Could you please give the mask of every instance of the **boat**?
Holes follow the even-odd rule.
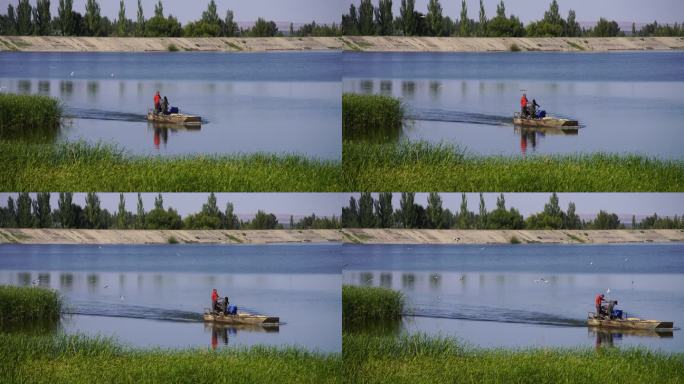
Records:
[[[238,314],[226,314],[210,311],[206,311],[203,315],[203,320],[207,322],[212,322],[224,324],[259,324],[263,325],[270,324],[279,324],[280,322],[279,317],[252,314],[241,312],[236,313]]]
[[[559,118],[551,116],[547,116],[540,118],[523,118],[519,113],[515,113],[513,120],[514,125],[529,127],[543,127],[558,128],[565,129],[566,127],[575,129],[579,128],[579,124],[577,120],[573,120],[569,119]]]
[[[201,117],[193,115],[189,115],[180,113],[160,114],[156,114],[150,110],[147,115],[147,120],[151,122],[157,123],[161,123],[181,125],[202,125]]]
[[[665,331],[673,330],[673,322],[654,320],[649,320],[631,317],[624,318],[616,318],[612,319],[608,318],[597,318],[594,313],[589,313],[587,321],[588,326],[601,328],[649,330],[658,331],[662,330]]]

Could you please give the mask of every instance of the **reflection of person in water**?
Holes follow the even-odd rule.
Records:
[[[533,152],[536,148],[537,143],[536,136],[536,131],[533,129],[520,128],[520,132],[521,140],[520,142],[521,154],[526,155],[528,145],[528,141],[530,142],[533,150]]]
[[[595,345],[596,349],[598,349],[602,347],[610,347],[614,346],[613,333],[609,332],[596,331],[596,340]]]
[[[161,141],[162,142],[166,145],[168,141],[168,129],[166,128],[161,128],[155,127],[154,130],[153,144],[155,149],[159,150],[160,146]]]

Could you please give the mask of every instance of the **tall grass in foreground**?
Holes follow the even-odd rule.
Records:
[[[44,138],[48,140],[55,137],[59,130],[62,113],[62,106],[59,100],[53,97],[38,95],[25,95],[0,93],[0,138],[5,139],[17,139],[26,138],[37,139]]]
[[[432,144],[425,142],[407,142],[379,144],[351,141],[344,141],[343,146],[343,185],[349,191],[486,191],[503,190],[513,192],[541,192],[545,191],[570,192],[684,192],[684,160],[662,160],[635,155],[623,155],[599,153],[582,155],[530,156],[526,158],[507,156],[481,156],[468,154],[464,149],[449,144]]]
[[[35,322],[46,323],[59,321],[63,303],[62,299],[57,292],[46,288],[32,287],[0,286],[0,327],[9,326],[16,324]]]
[[[341,383],[342,360],[340,355],[315,353],[296,348],[255,347],[247,348],[226,348],[215,351],[200,349],[163,350],[159,349],[145,350],[125,348],[110,339],[61,335],[52,337],[9,334],[0,334],[0,383],[13,383],[41,382],[50,383],[142,383],[146,382],[173,383]]]
[[[352,139],[382,142],[395,139],[400,136],[403,122],[402,121],[405,115],[405,107],[399,99],[393,97],[380,95],[368,95],[345,93],[342,97],[342,118],[343,138],[346,140]]]
[[[399,319],[404,311],[405,299],[401,292],[379,287],[364,287],[349,285],[342,286],[342,307],[343,325],[345,328],[356,324],[377,321],[387,321]]]
[[[596,383],[614,382],[635,383],[680,383],[684,374],[684,354],[669,354],[652,352],[644,349],[622,349],[613,348],[594,350],[586,348],[578,349],[524,349],[516,350],[494,349],[482,349],[464,346],[454,339],[420,335],[393,337],[344,333],[343,337],[344,381],[351,383],[462,383]]]
[[[115,147],[104,145],[93,145],[80,142],[49,145],[0,141],[0,191],[118,191],[122,192],[185,191],[226,191],[321,192],[342,190],[340,179],[341,167],[339,161],[310,159],[300,155],[253,154],[223,155],[200,155],[165,157],[127,155]]]

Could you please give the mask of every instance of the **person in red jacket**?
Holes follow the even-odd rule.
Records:
[[[154,103],[155,113],[159,113],[159,112],[161,109],[161,98],[160,93],[161,92],[157,91],[154,97]]]
[[[216,311],[217,309],[217,305],[219,296],[217,290],[215,289],[214,288],[211,295],[212,305],[212,310]]]
[[[528,100],[525,93],[524,93],[520,100],[521,110],[521,116],[523,117],[527,116],[528,113],[527,108]]]
[[[600,317],[601,315],[601,306],[604,301],[604,294],[597,294],[595,298],[596,313],[596,317]]]

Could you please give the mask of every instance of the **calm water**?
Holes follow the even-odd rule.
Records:
[[[69,313],[62,322],[62,329],[69,333],[114,336],[121,342],[140,347],[204,347],[230,345],[299,345],[311,350],[338,353],[341,349],[341,274],[338,245],[207,246],[203,245],[96,246],[78,245],[74,246],[58,245],[22,246],[2,245],[0,249],[0,284],[27,286],[35,284],[56,289],[67,298]],[[210,304],[211,288],[217,288],[221,296],[227,296],[241,310],[280,317],[281,323],[279,327],[213,327],[202,322],[201,314]]]
[[[66,106],[66,114],[70,116],[61,132],[61,140],[80,140],[114,143],[130,152],[140,154],[244,153],[262,152],[295,153],[325,159],[339,159],[341,155],[341,84],[341,54],[332,52],[223,54],[217,53],[4,53],[0,54],[0,91],[50,95],[60,98]],[[156,90],[168,97],[170,105],[179,107],[182,112],[200,115],[205,122],[199,130],[148,124],[144,117],[153,104],[153,97]]]
[[[583,325],[588,312],[593,312],[593,299],[597,293],[610,291],[607,296],[618,300],[620,308],[630,316],[672,321],[680,328],[684,322],[684,244],[664,245],[573,245],[421,246],[344,246],[345,264],[343,280],[346,284],[381,286],[401,291],[407,295],[411,315],[404,318],[401,331],[411,333],[418,332],[455,336],[471,344],[487,347],[574,346],[610,345],[625,346],[638,345],[670,351],[684,351],[684,338],[679,329],[669,334],[612,332],[596,332]]]
[[[604,152],[637,153],[664,158],[682,158],[681,143],[684,139],[682,124],[684,115],[684,52],[612,53],[345,53],[343,57],[343,88],[345,92],[385,94],[401,98],[407,106],[410,117],[402,133],[407,139],[455,143],[467,147],[470,152],[489,155],[494,154]],[[577,119],[583,127],[578,130],[517,129],[511,123],[513,113],[519,110],[519,100],[523,89],[550,114]]]

